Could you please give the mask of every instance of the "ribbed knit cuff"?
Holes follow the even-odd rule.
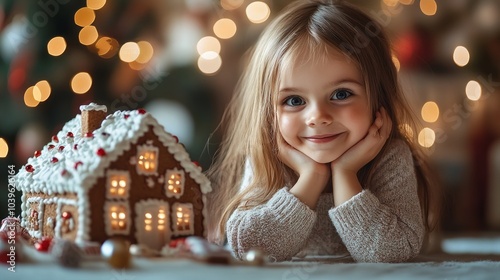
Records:
[[[349,200],[338,206],[329,210],[329,215],[334,224],[334,225],[339,232],[359,227],[364,227],[369,219],[375,215],[379,217],[380,213],[375,213],[372,211],[380,211],[380,203],[377,197],[373,193],[368,190],[364,190]],[[390,217],[386,220],[390,222]]]
[[[311,209],[292,194],[288,191],[289,190],[285,187],[276,192],[276,194],[267,202],[268,206],[274,213],[278,219],[286,223],[290,223],[297,224],[303,223],[307,227],[312,227],[315,221],[316,217],[316,212]]]

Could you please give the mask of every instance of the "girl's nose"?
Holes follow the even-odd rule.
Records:
[[[316,106],[313,108],[311,108],[311,111],[307,120],[307,125],[310,126],[330,125],[333,121],[333,117],[330,113],[327,108],[323,108],[320,106]]]

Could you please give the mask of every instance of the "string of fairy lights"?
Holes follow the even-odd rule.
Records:
[[[154,50],[151,44],[146,41],[119,43],[116,39],[100,35],[97,28],[93,26],[96,16],[96,12],[106,4],[106,0],[87,0],[87,4],[76,12],[74,16],[74,21],[81,29],[78,37],[81,44],[87,46],[102,58],[110,58],[118,55],[121,61],[128,64],[133,70],[142,70],[153,57]],[[197,66],[201,72],[207,75],[213,75],[221,68],[222,60],[220,54],[224,41],[233,38],[238,31],[238,25],[230,18],[222,17],[213,24],[213,35],[209,35],[202,38],[197,42],[196,49],[199,55],[197,62]],[[249,21],[253,24],[264,23],[269,19],[271,12],[269,5],[262,1],[253,1],[244,5],[245,0],[220,0],[220,6],[226,11],[230,12],[239,9],[245,9],[245,13]],[[46,80],[41,80],[26,89],[24,96],[25,105],[29,107],[35,107],[40,103],[45,101],[50,97],[51,89],[50,83]],[[74,75],[70,82],[71,89],[76,94],[86,94],[92,86],[92,76],[86,72],[79,72]],[[421,108],[421,116],[424,121],[429,124],[437,122],[440,116],[440,109],[437,103],[433,101],[427,101]],[[49,40],[47,44],[47,50],[49,54],[55,57],[62,55],[66,51],[67,45],[65,38],[58,36]],[[431,148],[436,142],[436,131],[429,127],[425,127],[418,132],[418,142],[422,147]],[[469,50],[464,46],[457,46],[450,57],[458,67],[464,67],[469,63],[470,57]],[[470,80],[465,87],[465,97],[473,102],[481,99],[482,86],[476,80]],[[432,16],[437,13],[438,7],[435,0],[418,0],[420,11],[427,16]],[[382,0],[381,4],[388,8],[394,7],[400,4],[405,5],[414,5],[416,0]],[[0,158],[6,157],[9,150],[7,142],[0,136]],[[404,129],[410,136],[415,133],[406,125],[400,129]],[[397,56],[393,55],[394,62],[398,69],[400,64]]]

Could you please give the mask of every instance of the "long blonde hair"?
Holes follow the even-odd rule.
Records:
[[[427,229],[431,228],[431,223],[428,219],[430,208],[430,192],[433,187],[425,155],[410,135],[400,128],[403,124],[417,132],[413,114],[405,99],[399,84],[389,42],[380,24],[355,7],[341,1],[298,1],[291,4],[285,11],[269,24],[250,53],[250,59],[244,72],[239,81],[234,95],[224,114],[220,128],[226,131],[214,161],[207,173],[213,183],[214,191],[209,200],[209,210],[211,218],[209,224],[209,241],[223,243],[225,236],[225,225],[232,212],[239,207],[250,208],[264,203],[271,198],[274,193],[285,185],[292,186],[297,179],[295,173],[280,161],[277,155],[277,140],[278,134],[275,104],[281,72],[298,58],[304,56],[317,57],[323,55],[331,47],[343,53],[355,62],[363,74],[370,100],[373,116],[380,107],[384,107],[393,122],[393,127],[389,141],[396,138],[402,139],[407,142],[413,152],[419,187],[419,194],[423,215]],[[359,177],[363,185],[369,186],[372,168],[383,155],[386,149],[383,149],[376,158],[360,170]],[[239,190],[244,170],[246,159],[250,159],[253,175],[247,189]]]

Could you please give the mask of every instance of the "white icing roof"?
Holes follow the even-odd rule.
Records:
[[[108,116],[102,123],[101,127],[95,130],[92,137],[81,136],[81,114],[77,116],[65,124],[61,131],[57,133],[57,140],[54,136],[51,141],[42,148],[41,153],[38,157],[34,156],[28,159],[27,163],[23,166],[15,177],[17,189],[30,192],[41,192],[49,194],[68,192],[77,192],[92,187],[98,178],[104,176],[104,170],[121,155],[127,150],[148,130],[150,125],[153,126],[153,131],[190,176],[200,185],[202,193],[206,194],[212,190],[210,182],[203,173],[201,167],[192,162],[187,152],[182,144],[178,143],[176,138],[170,134],[148,113],[143,110],[135,110],[131,111],[118,111]],[[106,152],[103,156],[98,155],[100,148]],[[31,165],[33,172],[26,171]]]

